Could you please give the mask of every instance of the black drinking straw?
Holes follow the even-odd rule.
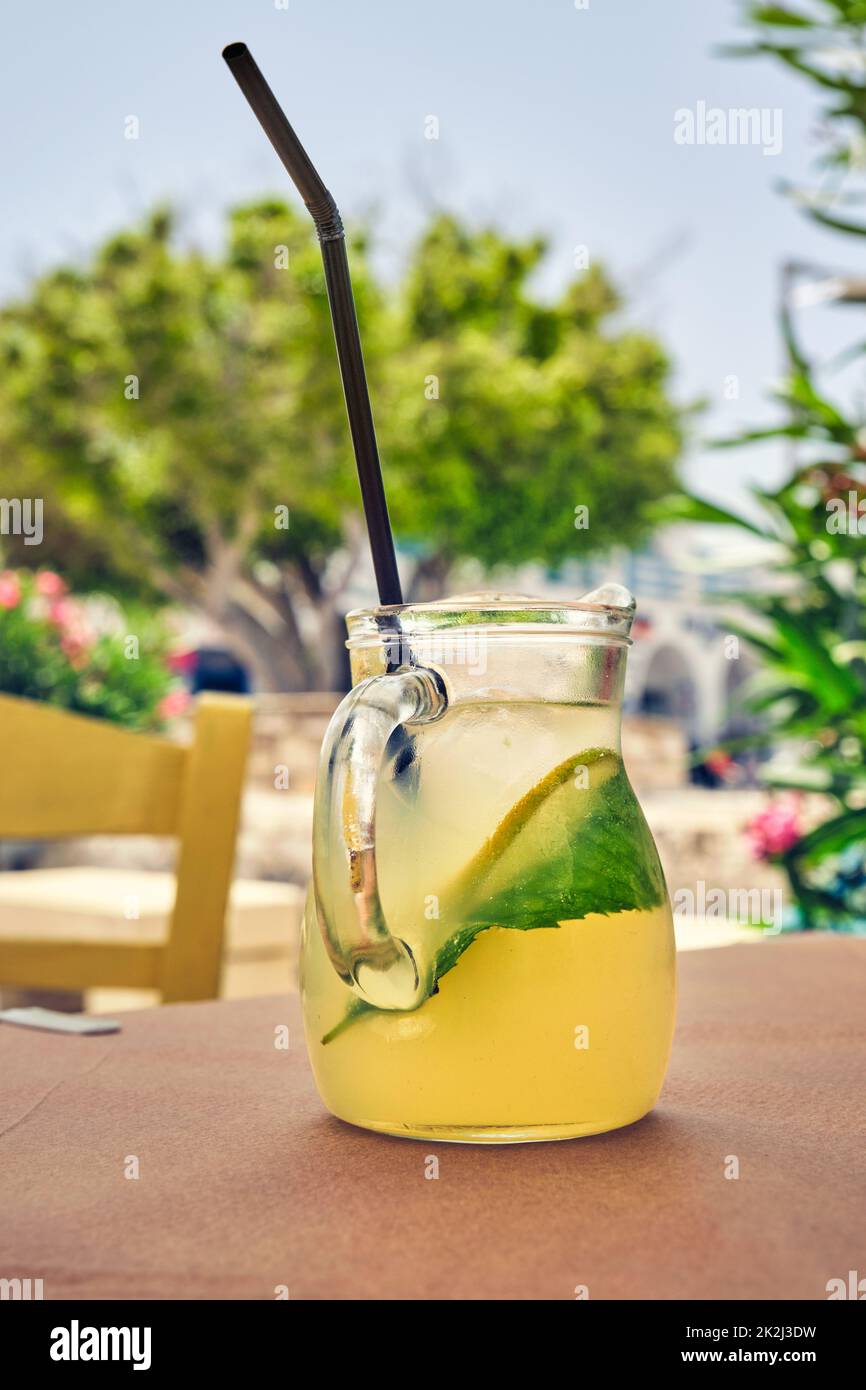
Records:
[[[403,601],[384,489],[346,251],[344,229],[337,206],[280,107],[245,43],[230,43],[223,51],[224,59],[310,212],[319,237],[335,340],[380,601],[381,605],[400,605]]]

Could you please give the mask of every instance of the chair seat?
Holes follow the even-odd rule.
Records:
[[[176,883],[174,874],[135,869],[87,867],[73,867],[0,873],[0,942],[11,938],[62,942],[72,940],[119,944],[124,942],[159,945],[167,939]],[[227,920],[226,961],[287,956],[295,949],[305,896],[298,886],[278,882],[238,879],[232,883]]]

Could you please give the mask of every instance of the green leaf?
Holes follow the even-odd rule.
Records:
[[[806,206],[801,209],[809,219],[824,227],[851,235],[860,236],[866,236],[866,224],[859,224],[831,215],[811,206]]]
[[[665,499],[657,505],[657,516],[669,522],[678,521],[701,522],[739,527],[766,538],[766,530],[742,517],[706,500],[689,493],[679,493]]]
[[[866,841],[866,808],[851,809],[834,818],[825,822],[804,836],[788,851],[786,858],[806,862],[822,857],[827,854],[840,852],[850,845]]]
[[[830,401],[820,395],[806,370],[801,368],[791,373],[781,389],[774,394],[779,398],[787,401],[811,415],[817,424],[826,429],[833,439],[846,444],[854,443],[856,431],[849,421],[844,418]]]
[[[862,699],[863,691],[861,683],[852,669],[838,665],[818,637],[814,624],[809,615],[786,611],[779,602],[772,607],[771,616],[775,633],[787,656],[789,677],[796,683],[811,691],[831,713],[840,713]]]
[[[709,442],[709,447],[719,450],[739,447],[745,444],[768,441],[781,438],[805,439],[810,434],[806,424],[798,423],[744,431],[735,436],[714,439]]]
[[[756,5],[749,10],[748,17],[752,22],[764,25],[805,28],[815,28],[815,22],[811,18],[778,5]]]

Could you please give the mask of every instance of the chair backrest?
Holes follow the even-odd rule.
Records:
[[[176,895],[168,939],[164,946],[0,939],[0,983],[8,986],[65,989],[112,986],[160,989],[164,1001],[212,998],[218,994],[224,930],[252,711],[249,701],[238,696],[205,694],[198,699],[192,744],[187,748],[160,736],[134,733],[101,721],[0,694],[0,838],[56,838],[95,834],[149,834],[179,838]]]

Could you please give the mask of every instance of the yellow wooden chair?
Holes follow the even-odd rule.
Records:
[[[107,723],[22,699],[0,695],[0,839],[48,839],[100,834],[173,836],[179,840],[175,901],[167,939],[163,944],[82,940],[40,940],[25,936],[0,936],[0,986],[40,990],[81,990],[104,987],[158,990],[165,1002],[214,998],[219,991],[224,930],[251,719],[250,702],[236,696],[205,694],[198,700],[193,743],[187,748],[160,736],[130,732]]]

